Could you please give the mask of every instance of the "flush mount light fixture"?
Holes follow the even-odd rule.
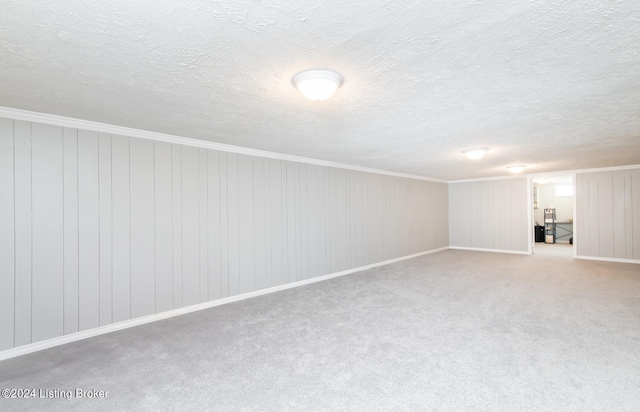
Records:
[[[475,148],[464,150],[463,152],[467,158],[477,160],[477,159],[481,159],[486,153],[490,149],[483,147],[478,147],[480,148]]]
[[[335,93],[342,83],[342,77],[337,73],[326,70],[309,70],[297,74],[292,80],[293,84],[298,88],[303,95],[313,101],[323,101],[328,99]]]
[[[526,165],[514,165],[506,167],[508,170],[513,173],[521,173],[526,167]]]

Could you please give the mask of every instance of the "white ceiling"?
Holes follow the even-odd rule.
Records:
[[[509,0],[365,1],[251,0],[229,1],[197,0],[121,0],[99,1],[65,0],[0,0],[0,105],[200,139],[447,180],[505,175],[508,164],[527,163],[529,173],[635,164],[640,164],[640,0],[557,0],[517,1]],[[309,102],[291,85],[291,78],[300,71],[316,68],[332,69],[344,76],[344,84],[333,98],[323,103]],[[462,149],[483,145],[492,149],[481,161],[465,160]]]

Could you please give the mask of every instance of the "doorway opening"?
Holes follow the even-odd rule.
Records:
[[[533,196],[532,214],[534,231],[532,254],[575,257],[574,246],[575,184],[573,175],[555,175],[553,176],[537,177],[532,180]]]

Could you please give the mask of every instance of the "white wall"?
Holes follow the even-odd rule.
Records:
[[[565,222],[570,219],[574,219],[573,207],[574,207],[574,196],[560,197],[555,196],[555,183],[551,182],[543,185],[538,185],[538,208],[534,210],[534,222],[538,222],[540,225],[544,225],[544,208],[556,208],[556,218],[558,221]]]
[[[508,179],[451,183],[449,187],[449,219],[451,247],[522,252],[528,252],[528,230],[529,222],[527,211],[530,207],[528,203],[526,178]]]
[[[576,202],[577,214],[576,218],[577,230],[576,243],[578,256],[615,259],[640,260],[640,168],[615,171],[593,172],[578,173],[576,177]]]
[[[447,184],[230,153],[90,131],[0,118],[0,350],[6,349],[130,319],[332,273],[448,246],[448,188]]]

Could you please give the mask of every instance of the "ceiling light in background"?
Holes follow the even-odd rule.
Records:
[[[480,147],[478,148],[468,149],[463,151],[463,152],[467,158],[476,160],[482,158],[486,153],[489,149],[484,147]]]
[[[300,91],[305,96],[311,100],[316,101],[323,101],[328,99],[335,93],[342,83],[342,77],[337,73],[326,70],[309,70],[300,73],[293,77],[292,82]]]
[[[513,173],[521,173],[526,167],[526,165],[514,165],[506,167],[508,170]]]

